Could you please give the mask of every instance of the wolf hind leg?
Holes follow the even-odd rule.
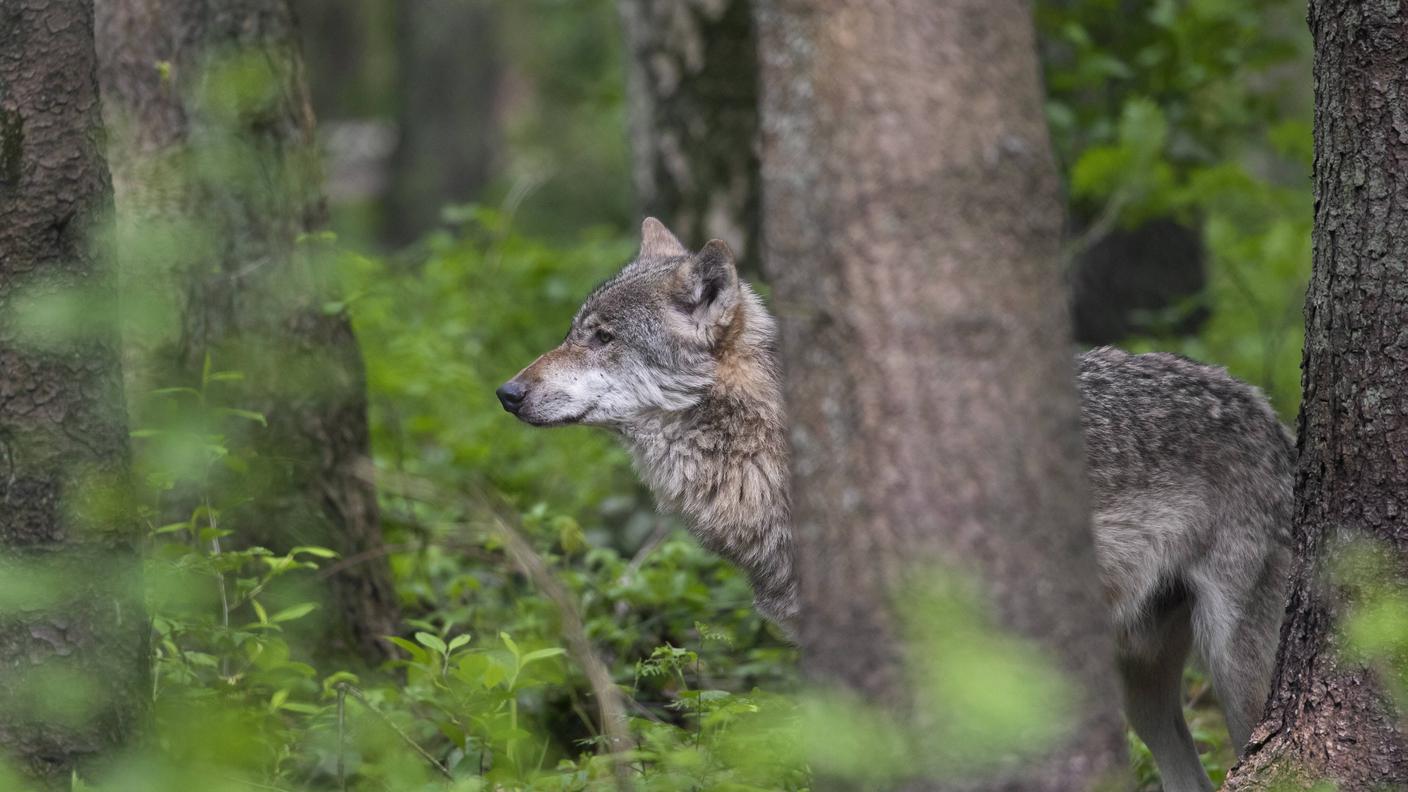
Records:
[[[1260,570],[1250,576],[1221,575],[1222,587],[1195,584],[1193,623],[1199,653],[1211,677],[1214,689],[1221,704],[1235,751],[1240,756],[1263,712],[1268,696],[1285,602],[1286,559],[1284,550],[1277,547],[1265,558]],[[1240,584],[1229,590],[1225,584],[1233,581]]]
[[[1141,639],[1140,651],[1121,656],[1117,663],[1122,685],[1126,715],[1134,730],[1150,749],[1161,776],[1165,792],[1211,792],[1213,785],[1205,772],[1183,715],[1183,670],[1192,641],[1192,634],[1188,607],[1185,603],[1173,611],[1157,616]]]

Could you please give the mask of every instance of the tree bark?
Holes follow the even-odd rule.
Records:
[[[111,214],[111,183],[103,156],[91,3],[0,0],[0,548],[5,597],[0,619],[0,743],[4,759],[41,787],[67,789],[74,770],[89,778],[97,762],[126,743],[147,709],[149,624],[143,610],[136,524],[126,506],[129,458],[125,410],[112,295],[114,280],[110,257],[93,242],[95,233]],[[81,325],[43,330],[15,321],[35,295],[85,306]]]
[[[634,153],[633,176],[642,214],[662,217],[692,250],[714,237],[730,243],[744,272],[757,272],[759,246],[758,79],[754,29],[748,0],[620,0],[619,6],[627,41],[630,125]]]
[[[1334,781],[1343,792],[1408,787],[1408,749],[1403,722],[1372,669],[1349,653],[1336,627],[1355,603],[1352,581],[1334,580],[1329,567],[1341,549],[1367,540],[1401,581],[1408,572],[1408,527],[1400,513],[1408,499],[1408,412],[1408,335],[1408,146],[1402,111],[1408,80],[1403,61],[1403,42],[1408,39],[1408,10],[1392,4],[1366,4],[1344,0],[1311,0],[1309,20],[1315,46],[1315,126],[1313,270],[1307,297],[1296,497],[1296,557],[1289,601],[1266,718],[1255,732],[1243,762],[1231,772],[1226,790],[1270,790],[1281,773]]]
[[[184,294],[179,338],[160,353],[171,367],[161,385],[198,385],[208,355],[216,369],[240,370],[245,378],[219,393],[222,404],[263,413],[268,428],[241,421],[225,427],[231,448],[252,450],[247,473],[223,477],[213,488],[225,505],[222,527],[234,529],[237,540],[281,551],[303,544],[323,545],[349,557],[382,545],[376,494],[366,476],[369,442],[363,361],[347,315],[340,310],[328,249],[307,235],[325,225],[313,127],[292,14],[285,0],[99,0],[98,38],[104,94],[115,135],[114,173],[119,210],[129,225],[162,229],[173,220],[194,224],[196,230],[169,243],[191,251],[177,266]],[[382,637],[396,629],[397,609],[386,559],[377,555],[334,576],[330,616],[315,639],[318,649],[379,660],[388,652]]]
[[[463,203],[477,199],[490,180],[499,148],[500,127],[497,104],[502,72],[493,5],[484,0],[402,0],[396,6],[399,103],[397,109],[399,139],[391,161],[391,182],[386,202],[385,239],[396,246],[411,243],[439,224],[441,209],[448,204]]]
[[[923,722],[944,713],[916,713],[914,678],[927,658],[905,656],[902,601],[941,568],[971,573],[1002,628],[1037,643],[1074,685],[1076,722],[1058,747],[983,779],[931,774],[905,782],[903,789],[1083,790],[1125,767],[1124,731],[1111,686],[1114,652],[1097,584],[1066,306],[1058,263],[1062,205],[1043,115],[1030,6],[1018,0],[812,0],[761,0],[757,15],[762,82],[762,158],[767,270],[773,279],[792,424],[794,503],[803,602],[800,638],[807,672]]]

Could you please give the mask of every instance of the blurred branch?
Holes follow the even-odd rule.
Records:
[[[382,557],[402,553],[407,553],[425,549],[426,542],[405,542],[377,546],[341,559],[319,570],[316,576],[317,580],[325,580],[360,564]],[[492,562],[499,559],[487,553],[480,546],[467,542],[441,539],[436,544],[482,561]],[[413,521],[412,517],[397,516],[396,519],[405,522]]]
[[[631,789],[630,768],[625,754],[636,747],[627,727],[625,697],[614,683],[608,667],[592,646],[575,600],[548,567],[546,562],[516,526],[517,518],[501,503],[490,495],[479,493],[471,497],[445,494],[429,481],[402,473],[387,474],[384,470],[379,482],[382,487],[407,498],[428,502],[458,501],[474,512],[487,515],[488,530],[502,540],[509,555],[521,570],[554,605],[559,613],[562,634],[568,653],[582,670],[597,701],[604,748],[612,758],[619,789]],[[361,467],[360,474],[369,478],[373,473],[370,463]],[[472,523],[462,523],[462,527],[483,530],[483,526]]]
[[[455,778],[446,767],[413,739],[392,720],[367,699],[361,690],[347,683],[340,683],[336,686],[339,691],[351,695],[386,724],[405,742],[432,765],[438,772],[450,780]]]
[[[665,519],[657,519],[653,531],[637,551],[619,578],[618,583],[624,586],[632,580],[648,557],[667,539],[670,533],[670,525]],[[624,617],[629,610],[629,602],[622,600],[617,603],[615,610],[617,617]]]
[[[1094,221],[1078,236],[1072,239],[1062,247],[1060,254],[1062,271],[1069,270],[1078,259],[1108,236],[1115,228],[1124,209],[1132,201],[1131,189],[1121,188],[1112,194]]]
[[[618,783],[622,789],[630,789],[630,770],[622,752],[635,748],[627,726],[623,697],[615,685],[608,668],[592,647],[576,604],[560,581],[551,573],[543,559],[517,530],[496,515],[493,522],[510,553],[523,571],[558,608],[562,624],[562,632],[570,653],[584,672],[597,699],[605,743],[614,760]]]
[[[497,273],[501,268],[503,260],[503,244],[509,237],[518,212],[524,202],[549,180],[548,174],[540,172],[535,172],[515,180],[501,207],[501,225],[495,234],[490,246],[488,256],[488,271]]]

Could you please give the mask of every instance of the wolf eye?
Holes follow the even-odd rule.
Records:
[[[592,336],[592,341],[598,346],[603,346],[610,343],[614,339],[614,335],[608,331],[602,328],[598,328]]]

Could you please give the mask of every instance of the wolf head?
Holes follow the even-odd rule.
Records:
[[[563,342],[521,371],[495,392],[506,410],[527,423],[540,426],[582,424],[619,428],[653,413],[687,409],[697,403],[714,383],[718,366],[717,353],[747,300],[757,300],[738,278],[734,255],[724,242],[715,239],[693,254],[658,220],[647,217],[642,228],[642,243],[638,257],[591,293],[577,313]]]

